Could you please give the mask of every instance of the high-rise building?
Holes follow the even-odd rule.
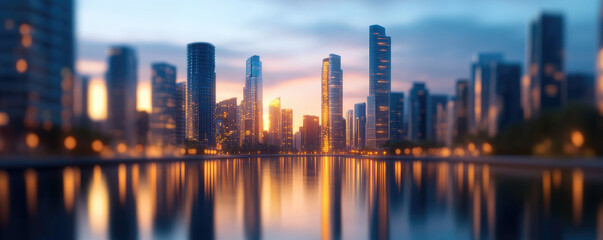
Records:
[[[301,151],[302,149],[302,135],[303,127],[301,127],[300,126],[299,131],[295,132],[294,137],[294,147],[297,151]]]
[[[136,117],[135,122],[136,120],[136,124],[134,129],[136,136],[135,148],[133,148],[137,151],[144,151],[144,146],[145,148],[148,144],[149,129],[150,131],[149,122],[149,113],[145,111],[139,111],[135,112]]]
[[[187,139],[196,141],[202,146],[212,148],[216,146],[216,133],[215,129],[216,125],[215,109],[216,103],[216,84],[215,61],[215,48],[212,44],[203,42],[191,43],[187,45],[187,118],[186,125]]]
[[[371,147],[379,147],[389,140],[389,96],[391,89],[391,38],[385,35],[385,28],[378,25],[371,25],[369,28],[369,96],[374,96],[374,101],[370,103],[367,100],[368,108],[375,110],[375,121],[369,121],[367,129],[367,144]]]
[[[446,134],[447,128],[446,122],[447,118],[447,108],[449,100],[448,96],[444,95],[437,95],[433,94],[428,96],[427,122],[427,140],[433,141],[441,144],[445,143],[444,139]]]
[[[347,111],[346,118],[346,147],[348,150],[354,148],[354,113],[353,109],[351,109]]]
[[[259,56],[255,55],[247,59],[246,64],[246,77],[244,91],[244,98],[242,103],[243,111],[243,123],[242,125],[244,133],[244,143],[254,145],[260,143],[262,139],[263,123],[263,88],[262,67],[262,63]]]
[[[216,112],[216,116],[221,125],[220,128],[217,145],[219,149],[224,150],[236,149],[239,145],[239,131],[238,124],[239,120],[238,111],[237,98],[231,98],[222,101],[217,104]]]
[[[565,50],[564,47],[564,23],[563,16],[559,14],[547,13],[542,13],[538,18],[531,23],[528,39],[528,71],[530,75],[530,98],[531,102],[530,107],[531,111],[530,116],[535,116],[542,110],[553,109],[557,109],[561,107],[565,101],[565,86],[564,63]]]
[[[343,88],[341,64],[341,60],[340,56],[331,53],[328,58],[323,59],[322,65],[321,86],[321,148],[323,153],[338,151],[345,149],[345,126],[343,116]]]
[[[585,73],[568,73],[566,78],[567,80],[567,92],[566,94],[567,98],[567,102],[571,104],[579,104],[589,106],[594,106],[594,91],[591,90],[595,87],[593,75]]]
[[[469,107],[470,111],[469,122],[469,132],[476,133],[480,131],[487,131],[488,116],[490,93],[490,79],[492,78],[491,65],[497,62],[503,61],[503,55],[499,53],[481,53],[476,55],[471,67],[471,79],[469,89]]]
[[[152,66],[152,110],[150,116],[150,124],[149,122],[150,132],[149,143],[157,148],[161,150],[175,146],[176,142],[176,113],[177,109],[176,100],[176,67],[166,63],[154,63]]]
[[[428,99],[429,93],[426,87],[425,83],[421,83],[415,82],[410,90],[409,103],[409,125],[408,129],[409,133],[408,135],[410,140],[417,141],[423,141],[427,140],[428,118],[427,120],[428,112]]]
[[[521,65],[513,63],[497,63],[492,65],[492,70],[493,76],[490,85],[490,106],[488,115],[489,119],[488,128],[488,132],[489,136],[493,137],[508,126],[523,120],[523,112],[521,104]]]
[[[293,148],[293,110],[291,109],[282,109],[281,116],[281,146],[285,149],[289,150]]]
[[[366,108],[366,139],[365,143],[367,148],[377,148],[376,133],[375,129],[376,125],[375,123],[376,119],[375,96],[369,96],[367,97]]]
[[[597,64],[596,62],[597,70],[596,82],[595,86],[596,96],[594,96],[595,100],[595,105],[601,115],[603,115],[603,2],[600,1],[599,6],[599,11],[598,18],[599,16],[598,27],[598,43]]]
[[[361,149],[366,147],[366,103],[358,103],[354,105],[354,137],[355,137],[354,141],[354,145],[356,149]]]
[[[269,139],[268,143],[270,144],[277,145],[281,145],[281,105],[280,98],[275,99],[269,103],[269,134],[268,139]]]
[[[136,54],[133,48],[126,46],[114,46],[109,49],[108,70],[106,74],[107,98],[107,122],[109,133],[117,143],[124,143],[130,147],[134,147],[137,142],[136,126],[137,102],[137,75],[138,68]]]
[[[25,145],[24,137],[27,132],[40,128],[47,129],[54,127],[69,129],[72,116],[72,104],[74,61],[74,5],[73,0],[59,0],[55,1],[0,1],[0,14],[2,23],[0,51],[0,118],[8,124],[2,135],[12,141],[3,141],[5,150],[16,151],[20,147]]]
[[[453,127],[452,134],[454,140],[459,140],[463,137],[468,133],[468,125],[469,121],[468,117],[469,111],[469,80],[461,79],[456,82],[455,94],[454,113]]]
[[[389,108],[390,112],[389,123],[390,124],[389,129],[390,142],[394,143],[403,141],[404,131],[404,92],[390,92]]]
[[[176,144],[181,146],[185,143],[186,137],[186,111],[187,107],[186,103],[187,93],[186,95],[187,83],[185,82],[180,82],[176,84],[176,124]]]
[[[302,138],[302,150],[306,152],[320,152],[320,130],[319,118],[318,116],[304,115],[303,117]]]

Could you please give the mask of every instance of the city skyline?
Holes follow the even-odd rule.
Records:
[[[475,9],[483,6],[485,10],[498,7],[509,12],[516,7],[498,1],[489,5],[462,6],[456,10],[449,10],[437,17],[430,4],[405,3],[411,8],[422,10],[411,18],[397,19],[391,16],[387,17],[368,16],[375,9],[367,9],[358,20],[343,23],[347,14],[340,16],[324,16],[320,14],[321,19],[328,18],[325,24],[307,23],[308,26],[293,26],[283,34],[275,37],[281,44],[271,44],[276,40],[267,40],[263,37],[264,29],[242,31],[235,39],[230,31],[209,30],[200,32],[196,31],[176,40],[165,37],[150,37],[145,41],[131,37],[127,34],[118,35],[119,30],[109,31],[105,37],[90,33],[87,29],[96,23],[88,17],[91,3],[84,1],[79,4],[77,32],[78,70],[98,80],[106,65],[102,60],[106,58],[106,46],[123,42],[133,46],[140,56],[139,81],[139,99],[148,98],[150,87],[150,61],[166,61],[178,66],[178,82],[186,77],[183,57],[186,43],[197,41],[211,42],[216,48],[217,101],[235,97],[242,100],[242,93],[244,66],[239,63],[252,54],[260,55],[264,63],[264,115],[268,117],[267,104],[270,98],[282,97],[283,107],[295,109],[294,129],[301,126],[302,114],[319,115],[318,91],[320,74],[316,70],[316,60],[331,52],[337,52],[344,59],[342,68],[346,69],[343,110],[351,109],[355,103],[366,101],[368,85],[368,57],[366,27],[371,24],[380,24],[388,29],[388,35],[392,37],[392,91],[407,91],[413,81],[425,81],[433,93],[453,94],[455,78],[469,78],[467,64],[475,53],[483,51],[502,51],[508,60],[523,63],[528,25],[543,9],[563,13],[566,21],[567,62],[566,67],[567,72],[582,71],[593,73],[596,36],[595,32],[597,21],[594,1],[576,6],[559,1],[547,3],[521,3],[520,10],[512,18],[501,13],[491,17],[479,12],[470,13]],[[449,48],[450,43],[435,44],[433,38],[438,35],[453,39],[453,43],[462,43],[457,50],[447,50],[437,59],[429,56],[434,51]],[[308,39],[309,43],[305,43],[287,50],[283,43],[298,43],[287,38]],[[314,89],[306,101],[304,94],[296,89]],[[457,32],[445,30],[442,21],[452,24],[449,28],[462,30]],[[143,108],[150,109],[150,104],[139,101]],[[320,48],[311,48],[317,42],[323,42]],[[329,32],[333,29],[342,34],[336,36]],[[290,12],[292,6],[279,6]],[[358,2],[351,5],[363,6],[367,3]],[[152,8],[154,2],[141,8]],[[416,43],[427,41],[424,47]],[[241,44],[246,45],[249,49],[241,49]],[[505,44],[496,38],[505,38]],[[238,39],[240,44],[229,43]],[[485,29],[488,34],[478,34]],[[119,19],[122,15],[118,13],[114,16]]]

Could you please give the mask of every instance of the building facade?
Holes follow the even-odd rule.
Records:
[[[320,127],[319,118],[318,116],[305,115],[303,116],[302,139],[302,151],[309,152],[321,152],[320,139],[320,131],[321,131]]]
[[[385,28],[378,25],[371,25],[369,28],[369,96],[373,96],[375,100],[370,103],[367,100],[368,109],[374,109],[375,113],[375,121],[368,121],[367,135],[369,138],[366,143],[373,148],[381,146],[389,139],[389,97],[391,89],[391,38],[385,35]]]
[[[390,123],[389,130],[390,142],[394,143],[403,141],[404,131],[404,108],[405,104],[404,97],[404,92],[391,92],[390,95],[389,108],[390,112],[389,123]]]
[[[469,80],[461,79],[457,80],[455,90],[454,117],[452,136],[455,141],[459,141],[460,140],[467,135],[468,131],[469,117],[468,119],[469,109]]]
[[[481,53],[476,55],[471,66],[471,74],[469,104],[470,111],[469,124],[469,131],[474,134],[481,131],[487,131],[488,127],[488,115],[490,103],[489,104],[490,96],[490,79],[492,78],[491,65],[503,61],[503,55],[499,53]]]
[[[488,131],[488,136],[493,137],[501,131],[511,125],[523,121],[523,112],[521,102],[521,65],[513,63],[497,63],[492,66],[493,77],[490,86],[490,103]]]
[[[427,128],[427,140],[441,144],[443,145],[447,129],[447,109],[449,98],[445,95],[429,95],[428,99],[427,120],[428,125]]]
[[[107,120],[108,132],[113,138],[115,144],[124,143],[130,147],[134,147],[137,142],[136,126],[137,102],[137,90],[138,66],[136,54],[133,48],[126,46],[114,46],[109,49],[108,66],[108,70],[106,74],[107,100]]]
[[[239,129],[238,124],[239,120],[238,111],[237,98],[232,98],[221,101],[217,105],[217,109],[216,111],[217,119],[220,123],[220,130],[218,136],[218,141],[217,145],[219,149],[228,151],[234,149],[238,148],[239,144]]]
[[[354,148],[355,147],[354,142],[354,111],[351,109],[347,111],[346,116],[346,148],[349,150]]]
[[[203,42],[191,43],[187,45],[187,118],[186,125],[187,139],[193,140],[198,142],[200,146],[211,148],[216,147],[216,119],[215,115],[216,97],[216,84],[215,61],[215,48],[212,44]]]
[[[180,82],[176,84],[176,110],[175,108],[176,114],[176,145],[181,146],[185,143],[186,137],[186,111],[187,107],[186,103],[187,93],[186,95],[187,83],[185,82]]]
[[[293,133],[293,110],[291,109],[282,109],[281,112],[281,145],[283,149],[290,150],[294,148],[293,142],[294,138]]]
[[[410,140],[417,141],[423,141],[427,140],[428,119],[427,121],[428,110],[427,106],[429,97],[429,93],[426,87],[425,83],[417,83],[415,82],[410,90],[409,103],[409,128],[408,126],[409,133],[408,135]]]
[[[328,58],[323,59],[322,63],[321,84],[321,151],[324,153],[329,153],[335,151],[340,151],[345,149],[345,125],[343,117],[343,83],[341,65],[341,60],[340,56],[331,53]]]
[[[243,143],[246,144],[256,145],[262,142],[263,120],[263,86],[262,67],[262,63],[259,56],[255,55],[247,59],[246,64],[246,75],[244,91],[244,98],[242,104],[243,116],[242,114],[243,121],[242,125],[243,129]]]
[[[280,98],[277,98],[272,101],[269,104],[269,139],[268,143],[275,145],[281,145],[281,136],[282,132],[281,125],[282,124],[281,117],[281,103]]]
[[[366,147],[366,103],[358,103],[354,105],[354,146],[357,149],[362,149]]]
[[[157,148],[161,150],[175,147],[176,143],[176,113],[177,109],[176,102],[176,67],[170,64],[164,63],[155,63],[151,65],[152,71],[152,77],[151,81],[152,85],[152,100],[151,98],[152,108],[150,116],[150,124],[149,122],[150,132],[149,143]]]

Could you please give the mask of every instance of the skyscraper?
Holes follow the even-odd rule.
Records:
[[[222,124],[219,132],[218,139],[218,146],[223,150],[228,150],[233,149],[239,146],[239,131],[238,126],[239,118],[238,113],[237,98],[231,98],[222,101],[217,104],[216,116],[218,121]]]
[[[322,65],[321,86],[321,124],[321,148],[323,153],[338,151],[345,149],[345,126],[343,116],[343,88],[341,64],[341,60],[340,56],[331,53],[328,58],[323,59]]]
[[[594,82],[593,75],[585,73],[568,73],[566,78],[567,80],[567,92],[566,94],[567,98],[567,102],[571,104],[579,104],[589,106],[594,106],[594,91],[591,90],[594,88]]]
[[[444,95],[434,95],[428,95],[427,123],[427,140],[433,141],[441,144],[445,143],[442,141],[438,142],[438,139],[443,141],[444,137],[446,129],[447,131],[446,120],[447,116],[446,111],[447,113],[448,100],[449,102],[448,96]]]
[[[283,148],[289,150],[293,148],[293,110],[291,109],[282,109],[281,118],[281,144]]]
[[[176,84],[176,144],[181,146],[185,143],[186,137],[186,111],[187,107],[186,103],[187,93],[186,95],[187,82],[180,82]]]
[[[469,80],[461,79],[456,81],[456,85],[455,92],[456,92],[454,108],[454,119],[453,134],[453,139],[458,140],[463,137],[468,133],[468,126],[469,118],[468,120],[469,108]]]
[[[281,106],[280,98],[277,98],[275,99],[269,103],[269,143],[272,144],[281,146]]]
[[[375,127],[376,127],[375,121],[376,122],[375,96],[369,96],[367,97],[366,108],[366,139],[365,143],[367,148],[376,148],[377,146],[376,135]]]
[[[244,143],[255,145],[261,142],[263,127],[263,88],[262,67],[262,63],[259,56],[255,55],[247,59],[246,64],[246,77],[244,91],[244,99],[242,104],[243,110],[243,117]]]
[[[138,68],[136,54],[133,48],[126,46],[114,46],[109,49],[108,68],[106,77],[107,93],[107,123],[109,131],[116,143],[124,143],[131,147],[135,146],[137,142],[136,126],[137,102],[137,72]]]
[[[389,108],[390,112],[389,123],[390,123],[389,130],[390,142],[394,143],[403,141],[404,131],[404,92],[390,92]]]
[[[489,136],[493,137],[510,125],[519,122],[523,120],[523,113],[521,103],[521,68],[520,64],[510,63],[497,63],[492,65],[492,70],[493,76],[490,86],[490,107],[488,115],[489,122],[488,127],[488,132]]]
[[[47,129],[54,127],[68,127],[72,115],[71,110],[74,63],[74,7],[73,0],[59,0],[55,1],[0,1],[0,15],[2,19],[0,58],[0,118],[5,119],[8,125],[7,130],[1,135],[12,141],[3,141],[6,149],[10,151],[16,151],[19,145],[24,146],[26,141],[22,141],[27,131],[35,130],[41,127]]]
[[[491,65],[494,63],[503,61],[503,55],[499,53],[481,53],[476,55],[471,67],[471,80],[469,88],[469,107],[470,111],[469,124],[469,131],[476,133],[480,131],[487,131],[488,115],[489,110],[490,80],[492,78]]]
[[[347,111],[346,118],[346,148],[349,149],[353,149],[354,147],[354,111],[351,109]]]
[[[202,146],[212,148],[216,146],[216,119],[215,115],[216,97],[216,84],[215,61],[215,48],[212,44],[203,42],[191,43],[187,45],[187,124],[186,122],[187,139],[196,141]]]
[[[317,116],[305,115],[303,116],[302,139],[302,150],[306,152],[319,152],[321,147],[320,146],[320,130],[319,117]]]
[[[419,141],[423,141],[427,140],[427,130],[428,126],[427,117],[428,111],[427,106],[429,93],[426,87],[425,83],[421,83],[415,82],[410,90],[409,103],[409,127],[408,127],[410,140]]]
[[[166,63],[154,63],[152,66],[152,110],[150,116],[150,134],[149,143],[155,146],[159,149],[163,149],[167,147],[173,147],[176,143],[176,67]]]
[[[370,25],[369,30],[369,96],[374,96],[374,103],[367,102],[369,109],[374,109],[375,113],[375,121],[369,121],[367,131],[375,131],[366,133],[371,138],[367,139],[367,144],[371,147],[378,147],[384,144],[389,138],[389,96],[391,89],[391,38],[385,35],[385,28],[378,25]]]
[[[366,147],[366,103],[358,103],[354,105],[354,137],[355,137],[354,141],[354,145],[356,149],[361,149]]]
[[[564,23],[563,16],[559,14],[547,13],[542,13],[538,18],[531,23],[530,27],[528,45],[528,57],[530,80],[530,97],[531,101],[530,108],[532,112],[530,116],[536,116],[541,110],[554,109],[560,108],[565,101],[565,97],[564,52]]]

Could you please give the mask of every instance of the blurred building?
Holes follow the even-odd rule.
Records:
[[[176,144],[180,146],[184,144],[186,139],[186,107],[187,109],[186,100],[187,96],[186,92],[187,84],[186,82],[181,82],[176,84],[176,110],[175,108],[176,114]]]
[[[351,109],[347,111],[346,118],[346,148],[349,149],[353,149],[354,147],[354,111]]]
[[[469,121],[468,117],[469,113],[469,80],[461,79],[456,81],[454,104],[454,116],[453,114],[454,121],[452,134],[454,140],[459,140],[463,137],[468,133],[468,125]]]
[[[303,126],[301,130],[302,132],[302,136],[301,145],[302,151],[309,152],[320,152],[320,130],[319,118],[318,116],[304,115],[303,118]]]
[[[299,129],[294,135],[294,148],[299,151],[303,150],[302,149],[302,135],[303,127],[299,127]]]
[[[57,127],[69,130],[73,116],[72,111],[74,71],[74,5],[73,0],[58,0],[54,1],[0,1],[0,13],[2,24],[0,32],[0,115],[0,127],[8,126],[0,133],[11,141],[3,141],[6,149],[10,151],[15,151],[26,144],[22,140],[27,132],[39,129],[49,129]]]
[[[150,127],[149,144],[155,146],[159,149],[173,148],[176,144],[176,119],[177,110],[176,99],[177,95],[176,88],[176,66],[166,63],[153,63],[151,67],[152,71],[151,84],[152,82],[152,110],[150,116]]]
[[[567,94],[566,92],[567,100],[568,104],[579,104],[587,106],[594,106],[594,90],[593,92],[594,84],[594,79],[592,75],[585,73],[568,73],[566,78],[567,86]]]
[[[530,107],[531,111],[530,116],[534,117],[542,110],[559,109],[565,101],[565,87],[564,60],[565,51],[564,44],[564,20],[562,15],[550,13],[541,13],[530,25],[527,48],[528,52],[527,56],[528,70],[530,77],[530,98],[531,102]]]
[[[281,145],[281,105],[280,98],[276,98],[269,103],[269,134],[268,139],[269,137],[268,143],[275,145]]]
[[[128,46],[114,46],[109,49],[108,66],[108,70],[106,74],[107,98],[107,125],[109,133],[116,144],[123,143],[130,147],[134,147],[137,143],[137,137],[142,135],[136,134],[137,110],[137,90],[138,68],[136,53],[134,49]]]
[[[367,97],[366,108],[366,133],[366,138],[365,143],[367,148],[377,148],[376,133],[375,129],[376,125],[375,123],[376,119],[375,96],[369,96]]]
[[[321,85],[322,83],[321,104],[322,127],[321,134],[321,148],[324,153],[336,151],[340,151],[345,149],[345,125],[343,117],[343,83],[341,65],[341,57],[335,54],[330,54],[328,58],[323,59]]]
[[[357,149],[361,149],[366,147],[366,103],[358,103],[354,105],[354,147]]]
[[[481,131],[487,131],[488,115],[490,103],[489,104],[490,96],[490,79],[492,78],[491,65],[497,62],[503,61],[503,55],[499,53],[481,53],[476,55],[471,67],[471,79],[469,87],[469,108],[470,112],[469,117],[469,131],[474,134]]]
[[[196,141],[202,146],[212,148],[216,146],[216,133],[215,129],[216,125],[215,109],[216,103],[216,84],[215,61],[215,47],[209,43],[199,42],[197,43],[191,43],[187,45],[187,116],[186,127],[187,139]]]
[[[242,106],[243,112],[242,116],[243,118],[243,122],[241,126],[243,129],[243,143],[254,145],[262,142],[263,120],[263,88],[262,67],[262,63],[259,56],[255,55],[247,59],[246,64],[246,75]]]
[[[513,63],[497,63],[492,65],[492,69],[493,77],[490,83],[490,106],[488,115],[489,117],[488,134],[492,138],[502,130],[511,125],[519,122],[523,120],[523,112],[521,104],[521,65]]]
[[[389,139],[389,97],[391,89],[391,38],[385,35],[385,28],[378,25],[371,25],[369,28],[369,96],[373,96],[375,101],[367,102],[369,109],[374,110],[374,121],[368,121],[367,134],[367,144],[373,148],[381,146]]]
[[[216,114],[217,120],[221,122],[222,125],[218,137],[218,144],[219,148],[223,150],[234,149],[239,146],[239,130],[238,126],[239,118],[238,113],[237,98],[230,98],[222,101],[217,104]]]
[[[136,116],[135,126],[134,130],[136,135],[136,140],[135,145],[137,149],[139,145],[144,147],[148,145],[148,139],[150,127],[149,124],[149,113],[145,111],[137,111],[135,112]]]
[[[427,140],[428,118],[427,120],[428,110],[428,105],[429,93],[426,87],[425,83],[421,83],[415,82],[410,90],[409,103],[409,139],[415,141],[423,141]]]
[[[449,100],[448,96],[444,95],[434,95],[428,95],[427,123],[427,140],[435,142],[439,144],[444,144],[447,132],[447,108]]]
[[[74,110],[75,120],[74,125],[78,126],[84,129],[92,129],[92,121],[88,114],[89,108],[88,109],[89,101],[88,103],[89,92],[90,76],[82,75],[77,78],[77,85],[76,83],[77,88],[74,88],[74,95],[76,95],[74,98]]]
[[[404,92],[390,92],[389,105],[389,141],[393,143],[403,141],[404,131]]]
[[[284,149],[292,149],[294,146],[293,142],[294,138],[293,133],[293,110],[291,109],[282,109],[281,116],[281,144]]]

